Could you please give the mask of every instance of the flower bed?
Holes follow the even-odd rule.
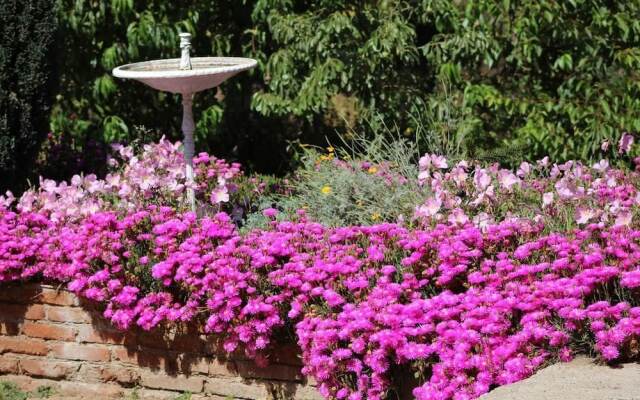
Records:
[[[240,191],[240,168],[203,154],[196,159],[199,199],[208,201],[208,214],[199,218],[186,210],[178,195],[185,189],[177,146],[163,141],[135,157],[130,148],[118,148],[125,161],[119,171],[104,179],[75,177],[69,185],[43,181],[39,190],[25,193],[12,212],[9,198],[0,212],[0,282],[34,279],[65,284],[70,291],[104,305],[103,315],[121,330],[136,326],[148,330],[164,324],[198,321],[231,352],[240,347],[261,365],[268,362],[266,350],[276,341],[290,336],[302,348],[303,372],[316,380],[324,397],[355,400],[384,398],[392,387],[393,369],[402,368],[415,374],[418,383],[412,394],[419,399],[473,399],[494,387],[523,379],[545,364],[569,359],[577,352],[594,352],[607,362],[637,356],[640,330],[640,230],[637,225],[640,173],[611,167],[605,160],[591,167],[575,162],[552,166],[546,159],[536,164],[523,163],[517,171],[462,162],[452,165],[442,157],[427,155],[420,160],[419,183],[432,191],[411,218],[368,226],[327,227],[312,220],[310,212],[283,219],[276,208],[263,211],[269,227],[240,234],[233,217],[232,197]],[[258,193],[264,189],[258,184],[248,191]]]

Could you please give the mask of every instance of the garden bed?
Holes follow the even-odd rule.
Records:
[[[304,171],[272,189],[257,177],[243,177],[239,167],[200,153],[195,160],[198,213],[190,212],[184,198],[186,188],[179,145],[162,140],[136,155],[132,147],[115,147],[122,160],[107,178],[75,176],[69,184],[42,180],[40,188],[27,192],[16,202],[8,195],[0,212],[0,281],[9,286],[18,282],[40,282],[60,286],[99,311],[100,330],[111,331],[122,341],[91,344],[97,348],[96,362],[123,362],[110,346],[142,345],[143,354],[154,354],[146,337],[161,351],[173,351],[171,360],[182,360],[184,352],[208,358],[206,372],[222,356],[236,364],[250,360],[265,371],[276,373],[283,344],[299,346],[302,367],[296,380],[315,379],[318,393],[327,398],[358,400],[413,396],[421,400],[465,400],[479,397],[495,387],[525,379],[542,367],[585,353],[611,363],[638,358],[640,330],[640,230],[638,224],[640,173],[633,169],[640,161],[621,157],[616,168],[605,160],[588,167],[575,161],[557,165],[546,159],[521,165],[514,171],[492,164],[449,160],[439,155],[424,155],[415,166],[407,164],[400,147],[392,160],[365,160],[339,154],[332,146],[324,153],[309,153]],[[31,336],[35,328],[50,324],[60,335],[41,352],[57,359],[52,367],[61,379],[75,376],[63,368],[77,352],[80,330],[51,319],[51,306],[34,303],[35,322],[26,320],[15,333]],[[204,369],[188,377],[179,362],[175,373],[186,379],[172,390],[208,391]],[[142,375],[122,384],[154,387],[159,375]],[[634,138],[624,135],[619,144],[621,155],[629,153]],[[10,372],[28,372],[20,361],[6,363]],[[166,369],[156,385],[174,382]],[[217,352],[200,353],[214,344]],[[226,377],[223,386],[232,385],[233,378]]]
[[[210,398],[267,399],[320,399],[321,397],[300,373],[301,364],[298,347],[293,346],[275,346],[269,355],[270,363],[268,368],[259,368],[241,352],[228,354],[218,347],[215,341],[200,334],[195,327],[185,327],[181,329],[144,331],[140,329],[132,329],[125,332],[114,329],[96,309],[96,304],[79,299],[74,293],[45,285],[31,284],[5,287],[0,295],[0,380],[14,382],[27,391],[35,390],[39,387],[48,387],[59,395],[111,398],[122,398],[135,392],[139,397],[175,399],[181,393],[206,395]]]

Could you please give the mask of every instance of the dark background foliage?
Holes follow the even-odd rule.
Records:
[[[47,135],[49,122],[49,114],[56,75],[53,62],[56,25],[54,6],[50,0],[3,0],[0,4],[0,188],[9,187],[20,189],[24,184],[34,163],[40,145]]]
[[[298,143],[322,144],[353,129],[371,135],[420,136],[422,149],[457,156],[492,158],[508,164],[549,155],[555,162],[573,158],[592,160],[601,157],[600,144],[604,140],[616,141],[624,131],[640,131],[640,1],[556,0],[366,0],[191,0],[178,2],[165,0],[57,0],[62,45],[58,58],[61,83],[50,118],[52,134],[41,151],[38,167],[33,173],[61,178],[78,171],[101,171],[107,143],[156,140],[162,134],[179,140],[180,109],[178,96],[155,92],[139,83],[117,80],[109,72],[118,64],[178,56],[178,31],[190,31],[194,36],[194,55],[246,56],[258,59],[259,67],[195,98],[197,148],[243,163],[250,171],[283,174],[295,167]]]

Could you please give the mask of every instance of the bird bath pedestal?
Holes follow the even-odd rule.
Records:
[[[180,33],[181,58],[150,61],[124,65],[116,68],[112,72],[115,77],[138,80],[155,89],[163,91],[182,95],[183,116],[182,127],[184,152],[187,186],[187,197],[193,211],[195,211],[195,201],[193,167],[193,157],[195,152],[193,135],[195,128],[192,107],[193,95],[198,92],[216,87],[229,78],[242,71],[253,68],[258,64],[255,60],[247,58],[225,57],[190,57],[191,35],[187,33]]]

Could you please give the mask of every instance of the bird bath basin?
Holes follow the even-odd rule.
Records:
[[[213,88],[240,72],[256,66],[256,61],[251,59],[230,57],[198,57],[191,58],[192,70],[183,70],[179,69],[181,58],[142,62],[120,66],[113,70],[113,75],[120,78],[134,79],[140,81],[157,90],[179,94],[194,93]]]
[[[187,33],[180,33],[181,58],[147,61],[119,66],[112,71],[114,77],[137,80],[157,90],[178,94],[182,95],[183,114],[182,127],[184,138],[184,151],[187,185],[187,196],[193,211],[195,211],[195,195],[193,187],[193,165],[192,161],[195,150],[193,136],[195,125],[192,109],[193,95],[198,92],[216,87],[231,77],[242,71],[254,68],[257,64],[256,60],[247,58],[227,57],[190,57],[191,35]]]

